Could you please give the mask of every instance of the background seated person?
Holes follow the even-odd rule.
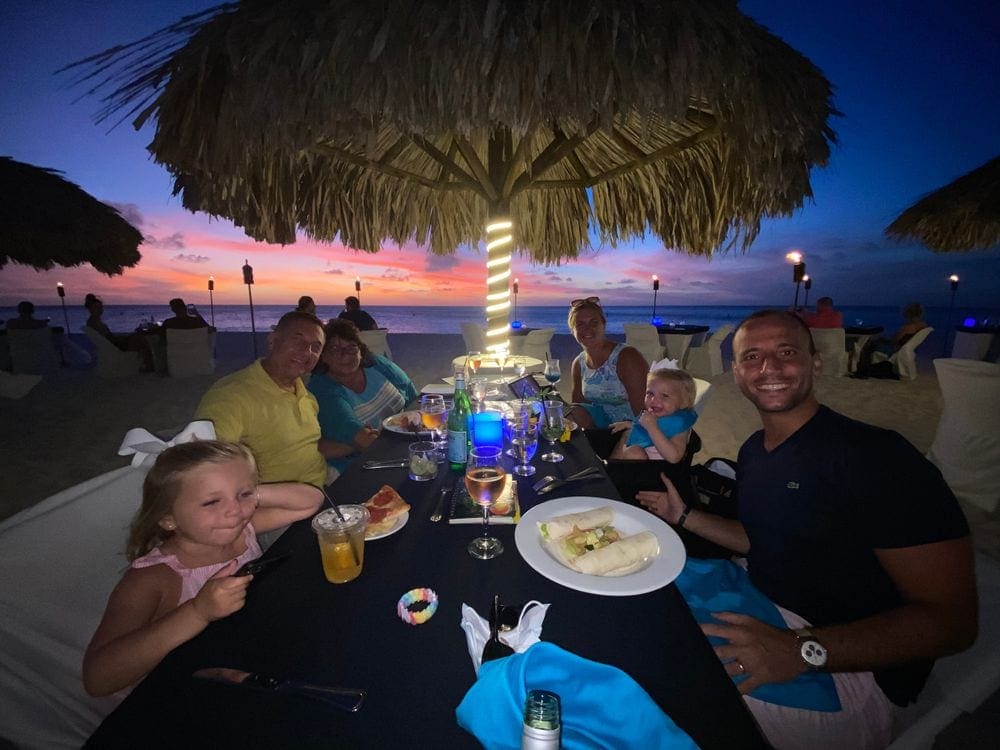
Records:
[[[132,334],[117,334],[112,332],[102,319],[104,308],[103,301],[93,293],[88,293],[85,298],[84,306],[90,314],[85,324],[115,345],[120,351],[135,351],[140,355],[142,362],[142,370],[151,373],[154,369],[153,351],[147,337],[137,332]]]
[[[806,310],[801,311],[799,315],[809,328],[840,328],[844,327],[842,313],[834,308],[832,297],[825,296],[817,300],[815,312],[810,312]]]
[[[868,372],[872,365],[873,355],[877,351],[889,356],[893,354],[910,339],[913,335],[927,326],[923,318],[924,314],[924,307],[919,303],[914,302],[907,305],[901,311],[905,321],[894,334],[891,338],[879,337],[870,339],[865,345],[861,351],[855,377],[867,377]]]
[[[417,391],[409,377],[395,364],[383,356],[372,354],[360,338],[357,327],[348,320],[334,319],[326,325],[326,344],[321,355],[320,363],[307,386],[319,404],[319,420],[322,436],[319,442],[320,451],[331,465],[342,470],[356,453],[365,450],[376,440],[384,418],[400,412],[417,397]]]
[[[633,420],[643,407],[649,365],[638,350],[606,338],[606,318],[597,296],[572,301],[568,315],[568,326],[583,350],[573,361],[571,368],[573,406],[565,412],[585,430],[596,452],[603,458],[609,455],[617,439],[612,436],[609,429],[612,423]],[[603,429],[603,434],[594,431]]]
[[[174,317],[165,319],[161,325],[161,331],[169,328],[176,329],[194,329],[198,328],[209,327],[209,325],[199,313],[189,314],[187,306],[182,298],[175,298],[170,300],[169,305]]]
[[[361,309],[359,299],[355,296],[349,296],[345,298],[345,310],[338,315],[338,319],[350,321],[360,330],[364,331],[377,329],[378,325],[371,315]]]
[[[303,312],[314,315],[316,314],[316,306],[312,296],[304,295],[299,298],[297,305],[296,311]]]
[[[31,329],[46,328],[50,321],[33,318],[35,307],[30,301],[21,301],[17,306],[18,317],[9,319],[6,325],[7,329],[27,330]]]
[[[649,372],[643,410],[636,423],[619,422],[612,425],[612,432],[626,431],[611,458],[650,460],[665,460],[674,464],[679,463],[685,456],[692,427],[697,419],[697,415],[693,408],[696,391],[695,383],[689,374],[679,369],[660,368]]]

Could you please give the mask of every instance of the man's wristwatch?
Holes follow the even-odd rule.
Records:
[[[827,664],[828,656],[826,648],[818,641],[808,628],[800,628],[792,630],[798,642],[800,656],[803,661],[810,670],[815,671],[823,670]]]

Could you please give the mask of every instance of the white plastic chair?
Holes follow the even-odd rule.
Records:
[[[363,331],[359,331],[359,337],[373,354],[381,355],[392,360],[392,355],[387,340],[388,329],[384,328]]]
[[[515,355],[529,356],[544,361],[551,358],[550,342],[555,332],[555,328],[543,328],[530,331],[522,336],[510,336],[510,354]]]
[[[7,335],[12,365],[12,372],[16,374],[45,374],[59,369],[59,361],[52,337],[52,329],[45,327],[31,329],[7,329]]]
[[[823,363],[821,371],[823,375],[842,376],[846,375],[848,370],[848,357],[846,349],[845,328],[810,328],[811,336]]]
[[[912,380],[918,376],[915,353],[916,348],[933,332],[934,327],[925,327],[917,332],[896,352],[888,357],[880,352],[873,352],[873,362],[888,361],[892,363],[897,374],[903,379]]]
[[[461,325],[462,336],[466,347],[466,351],[479,351],[485,353],[487,347],[485,330],[480,324],[464,322]]]
[[[734,327],[730,324],[726,324],[717,329],[701,346],[689,348],[683,367],[694,377],[710,379],[724,371],[721,352],[721,346]]]
[[[992,512],[1000,505],[1000,430],[997,425],[1000,414],[1000,364],[963,359],[941,358],[933,360],[944,403],[936,434],[927,457],[938,466],[954,493],[960,499]]]
[[[215,332],[206,327],[191,329],[166,329],[166,353],[167,371],[171,377],[178,378],[211,374],[215,372],[214,346],[215,342]]]
[[[626,336],[626,345],[637,349],[650,364],[662,359],[664,355],[664,348],[660,341],[659,334],[656,328],[649,324],[636,324],[624,323],[624,328]]]
[[[123,377],[139,373],[140,368],[140,360],[136,352],[124,351],[119,350],[114,344],[89,326],[84,325],[82,329],[96,349],[96,366],[95,371],[98,376],[108,378]]]

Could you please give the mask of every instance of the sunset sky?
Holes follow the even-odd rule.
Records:
[[[570,297],[596,293],[608,304],[646,303],[650,296],[650,274],[661,276],[660,303],[698,305],[788,303],[793,289],[785,252],[799,248],[814,279],[813,298],[829,293],[840,305],[899,304],[915,298],[933,306],[948,304],[948,274],[961,275],[960,305],[1000,307],[1000,248],[964,254],[935,254],[917,245],[899,245],[884,238],[883,229],[911,202],[1000,154],[1000,10],[995,0],[900,0],[809,3],[798,0],[746,0],[739,7],[819,65],[835,87],[835,106],[844,114],[832,123],[839,137],[829,167],[812,172],[814,199],[792,218],[769,221],[750,250],[699,261],[665,249],[653,238],[636,239],[630,247],[597,248],[584,259],[554,267],[540,267],[516,258],[513,272],[520,280],[521,304],[560,304]],[[99,199],[117,206],[145,235],[140,265],[112,279],[87,267],[40,272],[12,264],[0,270],[0,306],[31,298],[36,304],[54,304],[57,280],[67,285],[67,300],[81,303],[85,292],[99,293],[108,304],[160,303],[175,295],[200,304],[207,301],[207,277],[214,275],[216,304],[241,303],[246,299],[239,269],[247,257],[255,270],[254,301],[279,304],[309,293],[321,304],[338,304],[360,275],[366,305],[479,304],[484,290],[483,250],[470,247],[447,259],[434,257],[417,245],[387,245],[373,255],[305,239],[285,248],[254,242],[229,223],[186,212],[172,195],[170,177],[144,151],[152,129],[136,133],[129,123],[95,125],[92,118],[100,102],[54,70],[118,43],[131,41],[213,3],[184,0],[7,0],[0,12],[0,155],[58,170]]]

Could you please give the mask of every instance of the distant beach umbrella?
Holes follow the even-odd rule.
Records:
[[[888,236],[899,241],[918,240],[935,252],[964,251],[989,248],[1000,243],[1000,155],[985,164],[926,196],[901,213],[885,231]]]
[[[809,169],[826,164],[833,139],[831,85],[810,61],[740,12],[734,0],[566,0],[543,3],[526,0],[386,0],[380,2],[292,0],[228,4],[185,19],[152,36],[76,63],[98,91],[111,88],[99,117],[134,116],[135,127],[156,119],[150,151],[172,173],[185,208],[231,219],[255,239],[292,244],[298,229],[318,241],[339,239],[355,249],[376,252],[384,241],[427,243],[438,256],[487,240],[487,333],[506,339],[511,254],[520,252],[545,265],[576,257],[596,240],[611,247],[633,236],[656,235],[666,248],[706,256],[733,245],[746,249],[757,235],[762,217],[789,215],[810,195]]]
[[[144,241],[141,233],[122,217],[116,209],[101,202],[76,185],[62,178],[59,171],[19,162],[7,157],[0,157],[0,269],[9,262],[25,264],[40,270],[50,269],[55,265],[70,267],[88,263],[97,270],[110,276],[122,273],[124,268],[135,266],[141,258],[137,248]]]

